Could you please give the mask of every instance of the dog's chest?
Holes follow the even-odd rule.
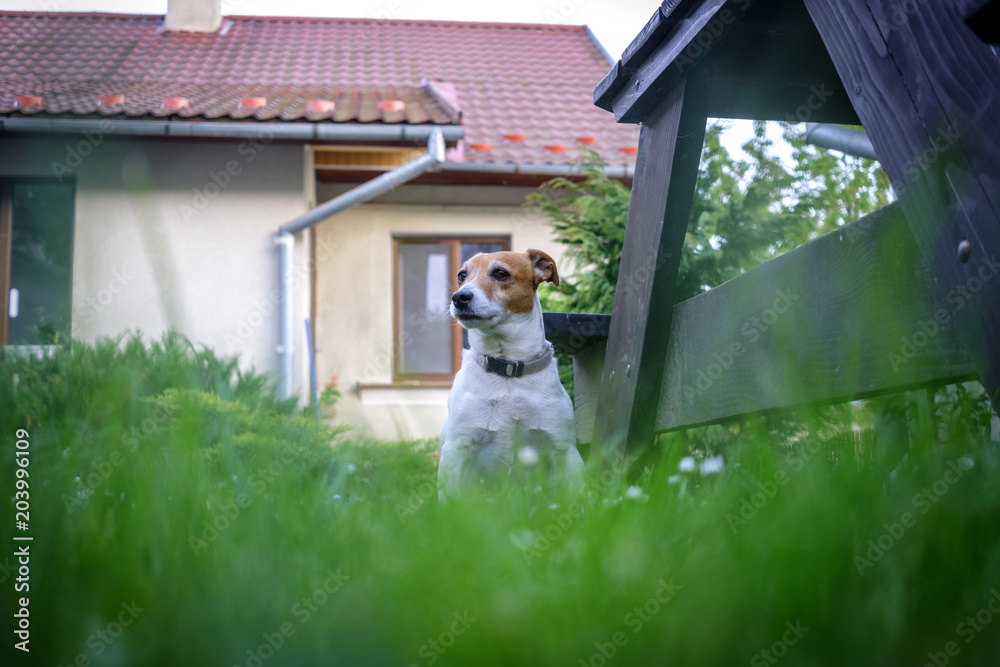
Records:
[[[469,425],[493,431],[502,431],[518,426],[525,428],[541,428],[543,404],[547,401],[536,391],[526,391],[524,387],[514,387],[509,379],[499,378],[497,382],[487,377],[487,381],[460,393],[457,403],[454,407],[454,416]]]
[[[486,419],[484,427],[490,430],[500,430],[504,425],[515,426],[523,426],[529,428],[540,428],[540,422],[539,413],[537,404],[522,396],[514,395],[488,398],[482,407]]]

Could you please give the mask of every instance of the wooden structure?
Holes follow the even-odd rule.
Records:
[[[828,403],[975,378],[995,397],[1000,385],[1000,72],[998,0],[666,0],[595,90],[595,103],[623,122],[643,124],[615,303],[611,318],[547,316],[553,339],[576,350],[580,439],[592,442],[607,453],[650,443],[654,433],[807,404]],[[674,306],[674,291],[707,118],[712,117],[863,124],[899,198],[892,205],[777,258],[702,295]]]

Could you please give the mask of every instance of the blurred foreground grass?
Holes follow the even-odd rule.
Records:
[[[74,347],[44,360],[8,359],[0,364],[0,442],[3,489],[14,489],[16,428],[30,432],[31,654],[16,652],[11,632],[5,632],[3,654],[31,665],[560,665],[651,664],[710,665],[968,665],[995,664],[1000,646],[1000,471],[995,443],[932,445],[891,462],[873,456],[844,430],[787,439],[748,426],[723,452],[723,471],[704,475],[673,447],[644,461],[628,482],[592,472],[585,495],[571,499],[540,489],[531,469],[497,497],[441,505],[436,501],[436,443],[366,444],[312,422],[275,398],[262,379],[170,336],[150,347],[133,340]],[[16,561],[9,545],[0,558],[4,627],[14,628]],[[15,544],[13,490],[0,529],[4,545]]]

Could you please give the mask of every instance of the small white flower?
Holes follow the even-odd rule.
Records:
[[[530,446],[524,446],[518,450],[517,456],[520,463],[529,466],[536,465],[539,459],[537,450]]]
[[[967,470],[972,468],[976,464],[973,458],[969,456],[964,456],[959,459],[959,464],[962,468]]]
[[[346,465],[346,469],[348,473],[354,473],[356,469],[355,465],[353,463],[349,463]]]
[[[696,466],[695,459],[691,456],[687,456],[682,458],[680,462],[678,467],[681,472],[689,472],[694,471]]]
[[[680,481],[680,475],[675,474],[668,477],[668,483],[670,484],[674,484]]]
[[[508,533],[509,538],[514,545],[523,551],[533,549],[536,542],[536,536],[534,532],[526,528],[522,528]]]
[[[716,456],[707,458],[701,462],[700,470],[701,474],[706,475],[719,473],[722,471],[724,464],[723,456]]]
[[[643,494],[642,489],[637,486],[633,485],[628,487],[625,493],[626,497],[632,499],[640,498]]]

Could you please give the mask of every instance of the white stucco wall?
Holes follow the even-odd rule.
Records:
[[[366,204],[339,214],[317,227],[317,247],[333,248],[332,261],[317,261],[316,297],[317,301],[316,355],[319,384],[323,385],[332,375],[337,375],[342,398],[337,408],[337,418],[352,425],[359,433],[381,439],[436,438],[445,419],[448,388],[393,385],[393,237],[426,234],[453,235],[510,235],[512,250],[523,251],[532,246],[551,253],[561,269],[568,271],[559,244],[553,241],[551,230],[539,217],[527,218],[519,207],[510,205],[482,206],[459,205]]]
[[[277,250],[272,241],[275,229],[309,209],[303,176],[306,172],[303,146],[265,142],[205,142],[70,135],[44,137],[0,136],[0,176],[75,179],[76,187],[72,325],[75,338],[91,341],[102,336],[115,336],[125,330],[138,330],[155,339],[171,328],[225,355],[240,355],[242,366],[270,372],[277,371],[277,306],[272,300],[278,285]],[[307,237],[301,233],[296,254],[300,276],[296,300],[297,370],[299,387],[306,386],[303,324],[310,300]]]
[[[314,193],[308,152],[300,145],[123,138],[110,135],[89,138],[78,135],[0,135],[0,177],[36,177],[72,179],[76,186],[72,314],[73,336],[86,341],[139,329],[149,340],[172,328],[224,355],[239,355],[243,366],[276,374],[278,258],[273,236],[278,227],[311,208],[314,197],[322,201],[351,186],[324,184]],[[436,438],[446,415],[447,387],[393,386],[393,236],[432,234],[510,236],[512,249],[542,248],[554,256],[564,274],[568,269],[545,221],[519,208],[527,188],[467,186],[403,186],[378,201],[343,212],[316,227],[316,320],[314,330],[319,386],[336,374],[343,395],[336,419],[353,425],[359,434],[381,439]],[[310,233],[299,234],[296,252],[296,392],[305,399],[310,388],[303,321],[311,313]]]

